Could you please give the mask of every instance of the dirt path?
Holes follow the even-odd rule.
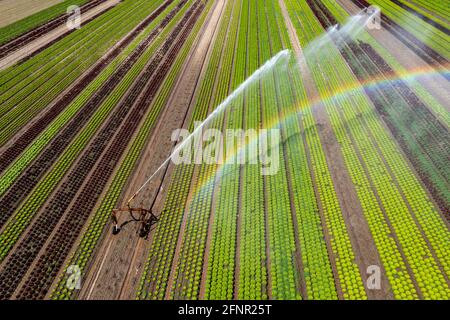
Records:
[[[378,29],[367,30],[369,34],[391,54],[395,58],[397,62],[409,71],[414,72],[421,69],[430,69],[430,66],[384,28]],[[450,84],[444,77],[434,75],[427,77],[419,77],[415,79],[450,112]],[[349,0],[337,0],[338,3],[351,15],[357,14],[361,9]]]
[[[52,6],[61,2],[61,0],[1,0],[0,4],[2,8],[0,16],[0,28],[22,19]]]
[[[13,65],[21,60],[25,58],[29,55],[43,47],[50,42],[62,36],[70,31],[65,24],[47,33],[43,36],[33,41],[8,55],[0,60],[0,70],[6,69],[8,67]],[[92,18],[97,15],[106,10],[118,4],[122,0],[109,0],[93,8],[87,12],[81,15],[81,23]]]
[[[373,265],[380,266],[382,277],[381,284],[382,290],[366,290],[369,299],[382,299],[391,298],[390,291],[390,286],[367,222],[362,212],[362,208],[350,176],[347,170],[339,144],[333,132],[331,124],[324,106],[319,106],[313,109],[313,114],[316,119],[319,135],[327,161],[328,165],[343,214],[355,254],[356,261],[360,268],[360,272],[364,280],[366,277],[366,270],[368,266]],[[286,22],[290,38],[297,56],[302,57],[301,61],[305,61],[298,38],[287,11],[285,4],[283,0],[279,0],[280,5]],[[303,76],[308,98],[313,99],[318,96],[317,88],[314,86],[314,82],[306,63],[300,63],[300,69]]]
[[[225,1],[219,0],[211,11],[207,20],[199,34],[195,47],[191,50],[190,54],[168,102],[150,140],[146,151],[142,158],[124,199],[128,199],[169,155],[173,147],[173,143],[170,138],[173,130],[182,127],[192,110],[193,99],[198,81],[203,71],[207,58],[208,49],[213,37],[215,28],[221,15],[221,9]],[[134,298],[135,291],[152,241],[138,238],[135,225],[129,225],[116,236],[107,235],[97,255],[97,259],[88,275],[85,288],[81,291],[81,298],[90,299],[111,299],[116,298],[127,299]],[[154,209],[160,210],[163,204],[163,198],[170,182],[171,165],[165,176],[161,173],[144,191],[146,199],[143,204],[147,206],[156,193],[162,179],[165,178]]]

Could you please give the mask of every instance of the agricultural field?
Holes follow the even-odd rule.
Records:
[[[18,1],[0,0],[0,231],[0,300],[11,300],[450,300],[450,7],[440,0],[106,0]]]

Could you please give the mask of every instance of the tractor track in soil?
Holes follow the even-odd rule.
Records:
[[[77,113],[64,128],[46,147],[40,155],[22,174],[13,184],[0,199],[0,205],[6,208],[0,218],[0,229],[2,228],[18,207],[23,200],[32,190],[48,170],[69,145],[77,134],[84,126],[113,89],[115,88],[138,59],[159,34],[162,31],[157,27],[146,38],[129,56],[102,86]],[[168,24],[175,15],[178,10],[175,9],[163,20],[159,26],[163,27]],[[14,153],[13,146],[10,153]]]
[[[68,91],[64,93],[34,121],[22,131],[13,138],[11,143],[7,143],[2,149],[0,155],[0,173],[4,171],[31,143],[82,91],[85,87],[109,65],[153,20],[167,8],[173,0],[170,0],[164,3],[151,14],[123,39],[118,43],[116,47],[109,52],[103,57],[91,68],[75,82]],[[81,113],[86,109],[84,108],[76,113]]]
[[[28,235],[8,259],[12,264],[4,263],[0,278],[4,279],[0,297],[4,299],[13,294],[21,278],[36,257],[37,252],[36,247],[42,246],[46,239],[60,219],[64,219],[51,244],[43,253],[30,276],[18,292],[17,299],[36,299],[43,298],[46,293],[83,225],[89,216],[118,160],[127,146],[131,137],[130,133],[134,132],[141,121],[146,109],[150,104],[196,20],[201,10],[197,1],[188,11],[157,52],[140,79],[134,85],[128,96],[110,118],[107,125],[100,132],[74,168],[35,222]],[[87,183],[75,199],[75,195],[83,182],[87,178]],[[104,151],[109,143],[108,149]],[[110,141],[111,136],[115,137]],[[90,170],[95,166],[95,170]]]
[[[171,129],[181,127],[186,128],[193,111],[193,107],[198,93],[200,78],[204,75],[216,34],[224,6],[225,0],[219,0],[211,10],[203,26],[203,29],[188,57],[181,73],[166,104],[165,112],[154,131],[138,167],[123,199],[128,199],[132,194],[149,176],[168,155],[167,150],[172,150],[175,146],[170,140]],[[103,299],[107,298],[130,299],[135,298],[135,291],[140,279],[149,250],[152,244],[154,232],[150,232],[149,237],[145,239],[138,238],[137,229],[130,225],[123,229],[119,235],[106,235],[96,256],[96,261],[92,262],[86,283],[80,294],[82,299]],[[156,176],[144,191],[146,195],[152,195],[141,200],[144,207],[150,206],[153,198],[157,197],[154,208],[158,212],[162,211],[168,187],[171,182],[170,178],[175,167],[172,165],[168,165],[165,172]],[[105,265],[109,266],[107,270],[103,269]],[[162,183],[161,189],[157,188]]]

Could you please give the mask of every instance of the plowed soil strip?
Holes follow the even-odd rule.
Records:
[[[16,209],[21,202],[34,187],[54,162],[62,153],[76,135],[99,107],[102,102],[111,91],[122,79],[150,44],[160,32],[162,28],[168,24],[185,1],[183,1],[162,21],[159,27],[154,29],[148,36],[133,52],[128,58],[94,95],[62,131],[47,147],[44,151],[11,187],[0,200],[0,205],[4,209],[0,218],[0,228],[4,227],[3,226]]]
[[[141,32],[158,16],[162,13],[173,0],[169,0],[162,5],[157,9],[146,19],[142,22],[128,35],[120,42],[118,46],[97,62],[94,67],[81,77],[70,90],[61,97],[40,117],[15,140],[13,144],[9,145],[0,155],[0,173],[4,171],[26,148],[58,115],[61,111],[65,109],[85,87],[117,57],[137,36]]]
[[[24,262],[19,265],[6,265],[0,278],[9,278],[14,275],[13,283],[6,288],[10,290],[3,290],[1,297],[7,297],[5,293],[11,292],[20,276],[24,274],[36,255],[35,246],[41,245],[58,222],[61,215],[67,208],[92,167],[96,166],[84,187],[69,210],[65,213],[63,221],[51,244],[40,258],[29,279],[21,289],[18,295],[18,299],[43,298],[77,237],[116,165],[132,136],[130,133],[135,131],[161,84],[166,74],[193,26],[203,7],[196,2],[189,10],[156,54],[154,59],[126,99],[118,109],[77,164],[57,193],[36,222],[36,227],[31,229],[31,234],[22,242],[14,256],[22,252],[21,257],[26,252]],[[108,149],[102,153],[109,141],[111,136],[115,136]],[[140,97],[140,91],[145,93]]]

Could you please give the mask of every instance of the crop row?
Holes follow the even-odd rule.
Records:
[[[29,155],[23,155],[21,159],[28,159],[28,164],[33,158],[29,153],[31,148],[36,156],[44,145],[49,142],[60,129],[64,125],[75,115],[86,102],[115,71],[118,66],[124,61],[144,38],[149,34],[154,38],[159,31],[156,30],[152,31],[161,21],[165,15],[161,13],[165,10],[169,11],[177,2],[173,3],[169,8],[169,2],[166,2],[145,19],[135,30],[122,39],[117,47],[97,62],[93,68],[80,78],[70,90],[61,97],[34,122],[11,143],[10,142],[0,156],[0,172],[3,172],[32,142],[34,146],[30,148],[25,152]],[[27,163],[23,163],[22,168],[26,166]],[[1,194],[4,189],[0,189]],[[45,134],[41,134],[44,130]],[[38,136],[37,140],[33,141]]]
[[[4,57],[23,46],[48,33],[57,27],[65,23],[68,17],[68,14],[63,14],[57,18],[50,21],[46,23],[20,35],[16,38],[9,41],[5,44],[0,47],[0,58]],[[80,13],[83,14],[98,5],[107,0],[93,0],[80,7]],[[86,24],[86,20],[81,23]],[[73,32],[75,29],[72,30],[67,32]],[[102,11],[100,14],[105,13]],[[90,21],[92,18],[87,20]]]
[[[354,180],[366,217],[387,273],[395,298],[410,298],[416,295],[409,273],[411,272],[424,297],[441,298],[447,295],[445,288],[440,293],[434,288],[438,286],[442,288],[445,276],[439,271],[437,260],[429,258],[433,256],[428,241],[432,238],[423,233],[426,227],[419,217],[425,212],[434,222],[443,241],[448,235],[442,220],[427,198],[426,194],[388,136],[379,119],[375,117],[360,89],[352,95],[326,101],[327,108],[335,134],[342,146],[345,160],[353,179],[360,172],[359,180],[367,180],[364,187],[372,186],[373,195],[361,193],[361,186]],[[324,97],[327,90],[336,91],[340,83],[354,79],[343,62],[336,63],[337,59],[342,60],[335,47],[329,44],[326,49],[327,54],[322,54],[311,60],[310,65],[320,92]],[[375,223],[375,204],[384,215],[376,217],[379,221],[385,220],[393,235],[383,233],[381,226]],[[382,247],[391,235],[396,241],[397,249],[402,248],[399,253],[387,253],[394,250],[394,246]],[[395,258],[397,263],[401,262],[399,256],[405,257],[403,263],[407,263],[406,268],[386,261]],[[376,198],[379,204],[371,203],[372,210],[368,210],[368,203],[364,201]],[[353,167],[359,163],[363,167],[363,171]],[[305,6],[303,12],[312,15],[311,11]],[[442,244],[434,248],[441,250]],[[318,27],[316,22],[315,29],[320,32]],[[315,22],[313,17],[309,22]],[[327,78],[322,77],[327,73]],[[361,174],[366,173],[366,178]],[[446,262],[443,258],[440,262]],[[428,271],[424,272],[425,267]],[[403,282],[399,283],[400,278]]]
[[[185,60],[200,29],[204,22],[213,2],[209,1],[206,5],[204,12],[196,24],[168,75],[166,81],[162,86],[161,91],[155,100],[155,104],[146,119],[136,138],[133,142],[126,156],[122,162],[104,198],[89,223],[89,225],[83,234],[80,243],[72,256],[67,263],[63,273],[59,279],[58,284],[51,296],[52,299],[68,299],[73,297],[74,292],[67,288],[66,284],[68,275],[65,272],[70,265],[78,265],[82,273],[86,272],[86,269],[96,245],[107,224],[110,213],[116,205],[129,177],[133,170],[145,145],[149,135],[152,131],[156,122],[156,116],[165,105],[179,73]],[[183,191],[177,190],[178,195],[183,195]]]
[[[448,58],[442,55],[422,41],[418,38],[417,38],[415,34],[408,31],[404,28],[398,23],[382,12],[381,13],[381,26],[391,33],[400,41],[411,50],[431,66],[440,68],[445,67],[448,62]],[[365,0],[354,0],[355,3],[359,8],[364,9],[370,6],[369,2]],[[444,75],[448,81],[449,77]]]
[[[26,163],[30,163],[33,160],[30,154],[26,154],[24,158],[20,158],[13,166],[14,171],[8,170],[3,178],[2,176],[4,190],[11,185],[11,186],[2,197],[0,201],[6,208],[1,220],[2,226],[24,198],[33,188],[37,184],[39,180],[54,163],[77,134],[89,120],[112,90],[114,90],[127,73],[140,58],[141,67],[148,60],[142,60],[142,56],[149,55],[153,53],[164,38],[160,37],[154,41],[157,36],[160,32],[160,27],[166,26],[186,1],[182,1],[166,15],[159,25],[155,27],[142,42],[137,45],[120,66],[102,85],[98,91],[93,95],[81,109],[60,132],[52,131],[57,137],[44,137],[47,139],[38,139],[36,143],[29,149],[34,155],[38,155],[40,148],[36,148],[36,144],[43,149],[45,142],[50,140],[50,143],[46,145],[44,150],[31,165],[25,168]],[[11,173],[14,175],[20,173],[17,169],[21,167],[26,169],[19,179],[14,181],[8,174]],[[130,78],[128,82],[133,80],[141,69],[135,69],[134,78]],[[122,86],[122,91],[127,89],[127,82]],[[115,99],[119,99],[121,95],[117,95]],[[143,53],[150,47],[146,54]]]
[[[355,260],[355,255],[347,228],[331,176],[327,169],[327,161],[323,152],[314,119],[310,105],[302,114],[306,132],[313,131],[307,136],[307,140],[310,147],[311,160],[315,175],[315,179],[324,216],[323,221],[323,225],[327,228],[330,239],[330,249],[332,256],[333,262],[336,268],[335,278],[343,298],[348,299],[363,299],[367,298],[362,280],[360,271]],[[310,15],[310,11],[304,9],[309,5],[293,1],[288,1],[287,3],[289,13],[296,29],[302,47],[307,47],[308,43],[318,36],[320,32],[310,28],[311,20],[314,21],[314,17]],[[306,60],[314,78],[316,65],[308,61],[310,53],[306,58]],[[324,88],[316,81],[318,90],[321,95],[329,91]]]
[[[175,26],[179,18],[187,9],[186,5],[174,18],[168,26],[158,38],[150,45],[132,66],[114,89],[98,107],[82,130],[76,136],[53,165],[52,170],[41,179],[39,181],[33,192],[22,205],[15,215],[15,219],[10,222],[0,236],[0,241],[5,244],[1,254],[2,260],[6,253],[41,205],[43,204],[50,192],[54,189],[81,152],[82,152],[103,122],[108,118],[112,110],[117,109],[117,105],[121,98],[127,92],[129,88],[136,80],[146,66],[148,62]],[[55,148],[50,147],[46,149],[50,156]],[[71,134],[72,128],[68,127],[67,135]],[[122,66],[127,70],[127,63]],[[39,166],[34,170],[39,170]]]
[[[438,0],[411,0],[407,2],[409,2],[411,6],[415,6],[427,10],[428,12],[432,12],[445,19],[450,20],[450,10],[446,4]]]
[[[423,20],[437,29],[446,34],[450,36],[450,31],[447,27],[446,23],[438,18],[433,14],[423,10],[422,9],[407,1],[403,0],[392,0],[392,2],[414,15]]]
[[[423,101],[427,106],[444,125],[450,128],[450,114],[444,105],[435,98],[422,84],[423,82],[428,80],[428,78],[424,76],[424,81],[420,82],[419,83],[418,78],[412,77],[407,79],[407,85],[412,89],[419,99]],[[370,38],[363,35],[361,41],[365,41],[369,43],[374,50],[381,56],[382,56],[388,65],[397,73],[400,78],[404,75],[408,74],[407,69],[400,64],[383,46],[382,43],[374,41]]]
[[[43,298],[87,219],[95,205],[117,163],[121,157],[133,135],[129,134],[136,130],[155,96],[167,73],[202,9],[198,2],[188,10],[156,53],[137,82],[133,85],[128,94],[111,116],[72,170],[35,222],[31,233],[24,238],[19,245],[19,251],[28,250],[27,259],[13,265],[7,264],[2,275],[7,284],[3,291],[13,288],[14,284],[9,273],[14,272],[16,279],[23,275],[37,254],[36,247],[42,246],[61,218],[62,221],[55,233],[49,246],[40,257],[33,269],[26,284],[19,293],[19,297],[26,298]],[[93,167],[97,170],[87,177]],[[88,177],[88,182],[81,188],[84,180]],[[34,249],[26,249],[32,244]],[[54,245],[58,246],[59,250],[54,250]],[[74,204],[69,207],[74,198]],[[61,212],[66,212],[63,218]],[[113,136],[111,143],[109,137]],[[12,259],[17,254],[13,253]],[[51,261],[51,267],[47,264]]]
[[[337,299],[337,294],[323,229],[318,206],[320,199],[315,193],[313,182],[314,176],[308,169],[312,160],[305,136],[309,136],[312,141],[318,141],[317,134],[312,134],[313,130],[305,130],[303,112],[307,112],[308,101],[305,90],[299,73],[296,59],[290,62],[292,72],[285,74],[279,71],[276,77],[281,120],[284,137],[284,142],[287,161],[286,165],[290,173],[291,193],[295,215],[293,223],[297,223],[299,253],[301,258],[300,275],[305,287],[303,298],[316,299]],[[276,21],[272,21],[273,26],[269,28],[272,35],[272,39],[276,39],[277,31],[281,35],[280,40],[286,48],[291,48],[289,37],[284,26],[284,18],[278,5],[273,5],[274,15],[269,15],[269,21],[277,19],[280,27],[275,26]],[[316,149],[315,153],[324,153],[321,149]],[[322,170],[329,170],[323,166]],[[279,43],[277,51],[281,47]],[[273,41],[272,46],[277,43]]]
[[[3,44],[17,37],[54,19],[56,20],[60,15],[66,14],[67,8],[71,5],[76,5],[80,6],[91,0],[66,0],[62,2],[24,18],[1,28],[0,29],[0,44]]]
[[[370,91],[370,96],[376,109],[378,110],[411,161],[416,167],[420,177],[425,177],[424,181],[429,182],[431,186],[440,188],[439,192],[435,194],[439,200],[446,196],[445,188],[437,182],[448,183],[448,166],[446,162],[450,160],[447,147],[440,143],[441,139],[446,140],[448,133],[447,129],[434,119],[423,104],[402,80],[397,80],[389,86],[380,87],[377,96]],[[368,44],[360,42],[359,47],[354,43],[347,46],[354,56],[352,61],[347,61],[352,68],[355,60],[361,63],[361,67],[354,68],[354,72],[361,76],[361,72],[372,73],[376,71],[385,76],[393,72],[389,65]],[[441,248],[447,239],[444,233],[433,233],[423,230],[425,237],[435,252],[444,274],[448,273],[448,261],[446,256],[441,254]],[[410,203],[410,211],[415,213],[415,209],[422,207],[422,203],[428,206],[431,204],[426,195],[425,199],[418,200],[419,190],[414,189],[408,184],[410,192],[404,191],[405,196]],[[429,216],[435,225],[441,225],[442,231],[447,231],[441,217],[435,209],[434,214]],[[421,224],[419,215],[415,217],[421,228],[427,228],[431,223]],[[397,99],[391,97],[396,93],[406,102],[405,106]],[[437,203],[442,205],[444,214],[447,214],[448,208],[444,198],[444,203]],[[400,125],[403,118],[407,119],[407,124]],[[412,130],[401,135],[398,133],[406,130]],[[396,108],[388,108],[395,103]],[[433,164],[436,172],[431,172]],[[424,175],[428,169],[429,176]],[[408,107],[414,110],[400,108]],[[445,181],[438,181],[440,177]],[[348,56],[348,51],[344,56]],[[428,161],[426,165],[422,163]],[[388,87],[392,90],[387,91]]]
[[[372,180],[373,185],[375,189],[380,190],[377,188],[380,188],[383,184],[380,183],[380,177],[374,174]],[[358,136],[354,138],[358,143],[363,143],[363,141],[367,141],[366,142],[370,141],[370,137],[369,140],[366,136],[362,136],[360,133]],[[388,210],[392,210],[389,207],[390,203],[393,203],[392,199],[391,200],[387,205],[383,203],[386,214],[389,214]],[[385,201],[386,194],[381,193],[381,190],[379,193],[379,197],[381,198],[381,202]],[[364,161],[369,161],[365,159],[363,159],[367,157],[367,153],[365,152],[361,152],[360,156],[363,160]],[[369,170],[374,168],[373,164],[372,166],[368,164],[367,165],[367,172],[371,173],[369,172],[371,171]],[[403,213],[406,214],[408,213],[408,210],[405,205],[403,208]],[[400,198],[397,203],[403,202],[402,201],[401,196],[398,192],[396,196]],[[403,285],[403,288],[399,290],[407,290],[406,288],[412,289],[408,286]],[[330,76],[334,76],[335,77],[336,76],[332,74],[331,68],[328,73]],[[357,128],[359,127],[353,127],[355,128],[350,128],[355,130],[361,130]],[[324,19],[324,16],[320,17],[319,16],[319,20]],[[362,102],[356,101],[352,103],[360,103]],[[336,72],[338,72],[341,74],[342,70],[340,70]],[[374,161],[372,160],[376,157],[371,157],[373,158],[368,159]],[[349,101],[345,101],[344,103],[350,103]],[[394,293],[399,294],[398,292],[397,291],[396,293],[394,288]],[[390,193],[393,194],[393,188]],[[391,222],[395,228],[395,224]],[[413,226],[411,226],[411,230],[413,230]],[[328,16],[330,16],[330,13],[328,13]],[[366,113],[362,113],[363,116]],[[353,133],[356,135],[357,133],[358,132]],[[399,237],[401,243],[401,237]],[[389,198],[395,198],[391,196],[392,197]],[[387,188],[388,186],[384,187]],[[405,249],[404,246],[403,249]],[[405,298],[405,296],[402,297]]]
[[[415,36],[415,37],[447,59],[450,59],[450,48],[449,50],[450,35],[428,24],[420,18],[411,14],[397,5],[394,1],[388,0],[368,0],[371,4],[379,6],[382,11],[382,13],[397,23],[401,25],[401,27]]]
[[[175,168],[166,199],[163,210],[160,216],[152,243],[148,260],[146,263],[137,294],[137,299],[164,299],[167,288],[167,284],[173,262],[175,249],[181,226],[185,207],[194,170],[194,165],[180,165]],[[215,41],[204,77],[207,80],[202,81],[192,118],[189,125],[191,131],[194,127],[195,121],[200,121],[206,117],[210,106],[216,81],[218,74],[217,70],[220,66],[223,53],[223,48],[230,23],[234,2],[226,2],[225,8],[220,23],[219,31],[216,36]]]
[[[50,103],[102,56],[110,47],[114,43],[123,37],[160,4],[160,2],[150,3],[146,2],[140,6],[138,1],[119,5],[80,29],[74,32],[52,46],[17,67],[10,68],[1,82],[8,81],[2,85],[2,90],[0,110],[0,144],[2,145],[21,127],[35,116]],[[21,72],[12,78],[11,78],[17,72]]]
[[[281,130],[281,141],[278,152],[279,169],[275,174],[265,176],[265,184],[267,220],[267,236],[269,245],[270,261],[269,267],[271,283],[271,294],[273,299],[301,299],[299,288],[299,279],[297,269],[297,254],[294,229],[293,216],[290,204],[290,191],[288,187],[288,173],[285,161],[285,143],[286,134],[284,126],[280,125],[280,110],[283,106],[275,82],[279,82],[288,75],[274,68],[274,71],[261,81],[261,115],[263,127],[270,128],[276,122],[276,128]],[[269,33],[267,10],[264,6],[260,7],[262,3],[258,3],[257,10],[258,31],[259,37],[258,42],[261,61],[265,61],[283,49],[279,37]],[[268,136],[268,143],[274,137]],[[267,150],[273,154],[277,150]]]
[[[306,142],[296,139],[294,144],[288,143],[289,147],[280,154],[281,169],[279,173],[273,177],[265,179],[260,175],[260,167],[252,165],[239,166],[226,164],[218,168],[205,166],[201,167],[193,185],[193,198],[186,211],[187,219],[175,275],[170,275],[173,254],[157,254],[152,247],[138,296],[140,298],[163,298],[166,290],[164,279],[173,276],[174,285],[169,297],[174,298],[198,299],[200,281],[205,277],[205,297],[211,299],[229,299],[234,296],[245,299],[264,299],[269,297],[294,299],[300,297],[293,214],[290,208],[288,184],[289,175],[285,163],[292,169],[292,177],[298,190],[303,187],[303,178],[306,174],[309,179],[309,189],[313,196],[305,198],[301,191],[293,195],[298,211],[298,223],[301,230],[303,248],[309,249],[301,252],[305,261],[304,275],[310,297],[336,298],[333,277],[315,201],[311,175],[296,160],[294,166],[284,160],[285,156],[292,160],[299,157],[291,151],[303,147]],[[274,32],[269,36],[269,30],[278,29],[275,14],[267,3],[251,1],[242,6],[234,60],[234,77],[231,83],[232,88],[259,67],[260,63],[282,48],[282,41],[288,38],[286,34],[281,36]],[[259,128],[261,120],[264,126],[274,122],[292,102],[285,100],[291,84],[291,79],[280,73],[259,85],[250,87],[242,97],[237,98],[225,116],[225,127],[236,128],[244,115],[244,128]],[[331,209],[328,201],[326,205],[334,215],[330,214],[332,229],[339,232],[340,245],[345,248],[346,233],[342,218],[337,215],[338,208]],[[310,145],[315,140],[313,164],[317,164],[317,156],[321,157],[321,173],[327,170],[317,133],[313,136],[308,133]],[[295,120],[293,124],[283,128],[284,136],[296,135],[299,129]],[[158,273],[155,256],[164,255],[164,265]],[[209,239],[211,243],[207,256],[207,261],[203,261],[205,242]],[[216,200],[211,221],[209,216],[213,196]],[[345,281],[353,282],[353,275],[343,272]],[[351,261],[354,257],[342,254],[344,262]],[[285,198],[280,198],[278,192],[280,188],[285,190]],[[155,246],[160,246],[158,242],[165,235],[161,235],[153,241]],[[202,275],[202,262],[207,264],[206,275]],[[178,180],[172,180],[171,188],[179,187]],[[169,236],[176,227],[164,228]],[[335,191],[327,188],[324,199]],[[244,148],[247,154],[254,145],[250,144]],[[308,159],[303,152],[303,164],[308,165]],[[220,128],[221,117],[213,124]],[[174,236],[171,249],[175,250],[176,240]],[[311,225],[305,225],[299,221],[308,221]],[[168,203],[172,201],[169,189]],[[147,280],[147,274],[152,274],[152,278]],[[164,274],[164,278],[154,274]],[[346,283],[349,288],[354,284]],[[149,269],[151,262],[154,269]]]
[[[216,183],[216,173],[219,166],[215,164],[202,164],[199,169],[193,185],[198,187],[192,188],[192,199],[186,209],[186,222],[185,231],[182,235],[182,240],[178,259],[173,277],[174,282],[172,288],[169,288],[170,292],[169,298],[182,299],[197,299],[199,294],[202,271],[203,260],[205,249],[210,216],[212,207],[212,200]],[[229,93],[234,61],[234,57],[241,7],[241,2],[239,0],[235,2],[231,17],[230,26],[228,30],[222,58],[214,96],[212,103],[213,108],[218,105],[227,97]],[[220,130],[223,128],[225,114],[221,113],[211,121],[213,122],[208,127]],[[228,278],[224,281],[232,280]]]
[[[233,297],[257,299],[266,298],[270,295],[277,298],[300,298],[299,289],[293,214],[290,209],[288,186],[289,177],[284,158],[298,159],[291,151],[303,146],[306,142],[296,139],[296,144],[286,143],[290,146],[280,154],[281,165],[280,172],[268,180],[260,176],[260,167],[251,165],[239,166],[226,164],[213,175],[215,168],[201,168],[193,184],[199,188],[193,188],[193,198],[187,210],[187,220],[175,276],[170,298],[198,298],[200,283],[202,279],[201,264],[208,263],[205,278],[205,297],[212,299],[228,299]],[[256,69],[263,59],[268,59],[274,52],[282,49],[281,38],[276,32],[269,35],[268,31],[277,28],[275,14],[270,8],[267,2],[262,4],[253,1],[245,4],[242,9],[234,59],[234,77],[231,87],[243,80],[245,68],[248,74]],[[302,252],[306,265],[304,272],[310,297],[336,297],[333,278],[314,197],[307,197],[308,208],[300,199],[303,195],[299,192],[294,195],[297,207],[303,209],[298,211],[298,220],[304,247],[310,250]],[[291,84],[291,79],[278,73],[276,78],[262,81],[262,85],[249,88],[244,97],[238,98],[225,116],[225,127],[236,128],[244,115],[245,128],[259,128],[261,120],[267,126],[284,113],[282,109],[293,103],[285,100]],[[148,262],[138,297],[162,298],[166,289],[160,277],[153,275],[151,280],[146,280],[146,273],[159,273],[154,269],[150,270]],[[302,169],[302,178],[307,175],[309,179],[309,190],[314,194],[311,175],[297,162],[294,166],[287,162],[292,169],[292,177],[298,189],[303,182],[298,175]],[[341,246],[345,248],[346,231],[341,217],[331,214],[333,230],[340,232]],[[315,141],[314,164],[321,155],[324,160],[317,134],[307,142]],[[299,130],[295,120],[293,125],[287,126],[283,135],[296,135],[292,130]],[[170,277],[171,261],[165,257],[164,276]],[[213,196],[216,200],[210,228],[207,227]],[[207,260],[203,261],[205,243],[209,238],[211,242]],[[149,296],[144,291],[154,288],[160,293]],[[156,264],[154,249],[151,249],[149,260]],[[277,197],[279,188],[284,188],[285,198]],[[344,272],[345,280],[353,282],[353,276]],[[239,270],[235,273],[235,258],[239,258]],[[303,164],[308,165],[308,159],[303,152]],[[343,257],[344,262],[352,260],[352,255]],[[175,250],[176,236],[172,241],[172,250]],[[300,224],[301,220],[310,221],[310,225]],[[221,116],[214,125],[220,128]],[[239,110],[240,105],[244,105],[244,114]],[[326,162],[319,167],[326,171]],[[241,218],[237,213],[239,203],[241,214]],[[325,196],[335,191],[328,189]],[[246,48],[247,55],[239,53]],[[216,195],[213,186],[218,183]],[[306,207],[310,213],[304,217]],[[266,290],[270,279],[270,292]],[[172,182],[171,188],[179,185]],[[250,144],[245,151],[249,153]],[[171,226],[169,234],[175,229]]]
[[[267,238],[267,222],[264,179],[261,175],[260,166],[252,165],[247,165],[243,168],[242,193],[241,225],[239,237],[240,241],[239,258],[239,273],[237,293],[238,298],[256,298],[267,299],[270,295],[269,266],[269,255]],[[247,58],[247,76],[251,75],[260,65],[260,52],[258,42],[257,2],[251,1],[249,5],[248,21]],[[259,84],[249,88],[246,99],[246,103],[244,112],[245,120],[244,129],[259,130],[261,122],[261,102],[260,89]],[[246,157],[253,157],[257,151],[258,142],[246,141],[245,150]]]
[[[403,101],[396,97],[394,92],[385,88],[379,88],[382,90],[373,90],[369,96],[380,113],[384,115],[384,120],[416,169],[419,175],[430,190],[444,213],[450,206],[450,196],[447,191],[449,187],[449,166],[450,156],[447,149],[440,142],[448,139],[448,129],[443,127],[437,122],[435,127],[429,112],[422,103],[412,103],[406,99]],[[364,67],[367,71],[372,70],[372,72],[377,70],[377,65],[382,67],[378,72],[386,74],[390,72],[389,67],[383,68],[386,64],[380,64],[385,61],[374,52],[369,44],[359,44],[372,61],[371,67]],[[397,82],[394,86],[397,91],[404,98],[405,94],[412,96],[405,85]],[[357,57],[365,63],[360,50]],[[381,91],[384,95],[377,96],[376,91]],[[395,104],[396,108],[388,108]],[[398,85],[403,85],[399,88],[398,89]]]
[[[418,97],[375,50],[367,43],[361,42],[357,43],[347,37],[342,40],[347,43],[348,50],[340,50],[344,57],[360,82],[367,83],[371,79],[392,78],[397,79],[382,86],[364,87],[365,91],[386,123],[404,151],[433,195],[444,212],[450,207],[450,196],[447,191],[449,187],[449,177],[450,173],[448,169],[450,160],[449,147],[441,144],[441,140],[449,140],[448,128],[441,124]],[[330,11],[322,4],[321,11],[327,11],[329,16],[335,11],[333,6]],[[329,21],[325,28],[335,24],[336,20],[332,17],[333,21]],[[334,40],[341,41],[339,38]]]
[[[416,77],[408,77],[407,82],[408,86],[413,89],[415,94],[434,112],[441,122],[450,128],[450,114],[446,108],[423,87]],[[379,42],[368,33],[363,31],[360,35],[357,35],[355,40],[360,40],[369,43],[378,54],[384,58],[384,59],[395,72],[401,77],[408,74],[408,70],[404,67],[392,56],[390,52],[383,47],[383,42]],[[336,20],[340,23],[344,23],[349,16],[347,12],[340,6],[336,3],[330,2],[324,2],[324,4],[333,14]],[[432,71],[431,66],[429,71]]]
[[[143,95],[138,101],[135,108],[129,112],[127,117],[118,131],[112,126],[97,136],[103,140],[103,145],[108,145],[107,149],[101,156],[96,165],[96,171],[92,173],[84,187],[80,188],[80,192],[75,201],[67,211],[62,222],[51,241],[53,245],[46,249],[35,265],[25,286],[20,291],[18,297],[27,298],[44,298],[45,295],[72,247],[93,209],[123,153],[126,149],[132,137],[131,133],[137,129],[147,109],[151,104],[169,69],[202,10],[203,6],[197,2],[180,22],[181,29],[174,29],[173,33],[166,40],[169,46],[163,45],[157,56],[167,53],[164,60],[157,70],[147,70],[153,77],[145,90]],[[71,175],[62,186],[77,190],[81,187],[76,180],[70,178],[74,175],[77,179],[83,170],[91,167],[92,157],[100,156],[102,144],[99,140],[99,144],[93,143],[91,147],[81,159]],[[46,208],[47,212],[56,212],[68,208],[69,201],[64,201],[56,194],[53,208]],[[117,131],[113,140],[110,145],[108,137]],[[48,267],[48,261],[52,261],[52,267]],[[60,250],[53,250],[56,244]],[[134,99],[129,98],[129,103],[133,103]],[[70,235],[67,234],[67,229],[71,231]],[[65,192],[59,192],[61,196]],[[39,279],[40,283],[36,284]]]
[[[241,207],[239,215],[240,223],[240,228],[238,236],[239,242],[239,255],[237,256],[239,264],[239,272],[236,282],[237,298],[242,299],[268,299],[268,279],[266,237],[266,223],[264,199],[264,187],[263,178],[260,174],[260,167],[256,165],[246,165],[242,168]],[[254,1],[249,1],[243,12],[241,32],[247,35],[246,51],[243,47],[247,61],[246,76],[251,75],[259,66],[259,60],[258,33],[256,21],[256,6]],[[244,129],[259,129],[260,119],[260,104],[259,85],[253,85],[246,92],[244,108]],[[257,142],[245,141],[244,155],[248,158],[256,153]]]
[[[228,163],[236,158],[226,160],[225,164],[217,168],[213,183],[218,183],[215,204],[212,208],[212,216],[210,228],[210,247],[208,255],[205,255],[207,266],[205,278],[205,299],[233,299],[235,284],[235,264],[237,233],[237,220],[239,207],[240,173],[241,166],[234,163]],[[230,86],[231,90],[245,80],[246,66],[247,26],[248,3],[241,1],[234,5],[240,7],[239,22],[235,22],[238,28],[234,54],[234,63]],[[223,128],[232,129],[242,129],[242,114],[244,99],[241,94],[232,103],[225,115],[226,120]],[[229,150],[225,147],[224,154],[234,154],[238,149]]]
[[[318,191],[318,196],[321,200],[321,204],[324,212],[324,226],[326,226],[330,236],[332,259],[336,267],[336,272],[335,277],[339,286],[341,293],[345,299],[357,299],[366,298],[362,281],[358,268],[355,262],[355,257],[339,205],[330,174],[326,171],[327,165],[325,156],[321,148],[321,144],[311,107],[306,103],[306,107],[302,114],[304,130],[307,134],[306,139],[310,149],[310,156]],[[297,1],[286,2],[288,10],[297,32],[302,47],[307,47],[308,43],[314,39],[320,32],[319,30],[312,28],[311,23],[314,19],[310,11],[306,10],[308,4],[302,4]],[[309,53],[306,59],[314,80],[316,80],[317,88],[321,95],[328,92],[314,77],[317,72],[317,65],[310,60]],[[316,107],[324,107],[320,105]]]

